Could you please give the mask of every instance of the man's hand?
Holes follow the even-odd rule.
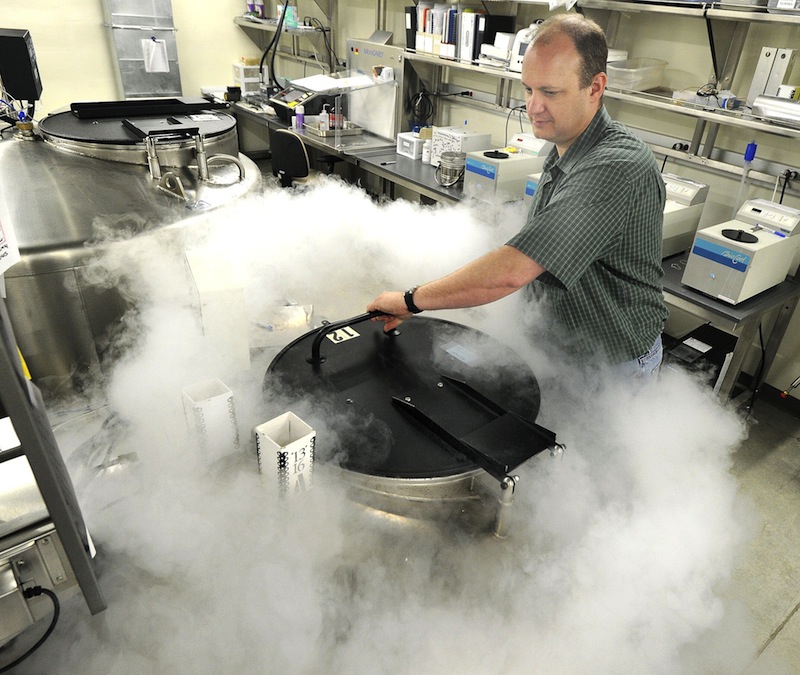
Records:
[[[388,291],[384,291],[367,306],[367,311],[379,311],[383,313],[381,316],[374,317],[372,321],[385,321],[384,332],[389,332],[397,327],[405,320],[413,316],[408,310],[404,298],[404,292]]]

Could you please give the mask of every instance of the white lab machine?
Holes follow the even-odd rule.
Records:
[[[515,72],[521,72],[523,59],[526,50],[528,46],[533,40],[541,21],[530,24],[528,27],[517,32],[511,50],[509,66],[509,70]]]
[[[691,245],[700,222],[709,189],[708,185],[689,180],[670,173],[663,173],[662,177],[664,181],[666,190],[666,200],[664,208],[662,259],[686,251]]]
[[[796,273],[800,239],[800,210],[762,199],[753,199],[745,202],[737,212],[736,219],[701,229],[696,234],[682,279],[683,284],[723,301],[735,305],[784,281],[788,273]]]
[[[466,155],[463,191],[465,195],[487,201],[505,202],[523,199],[528,175],[542,170],[545,157],[522,152],[513,146],[499,149],[471,152]]]
[[[510,136],[507,145],[510,147],[515,148],[524,153],[540,157],[546,158],[553,146],[553,144],[548,141],[538,138],[532,132],[519,132]]]
[[[479,65],[484,65],[504,68],[508,68],[510,61],[511,50],[515,40],[515,34],[511,33],[498,32],[495,36],[493,44],[489,44],[485,43],[481,45],[478,61]]]
[[[526,178],[524,190],[523,201],[526,207],[529,207],[532,201],[541,178],[542,172],[538,172],[528,175]]]
[[[460,152],[467,153],[473,151],[482,150],[491,148],[491,134],[469,130],[465,127],[438,127],[434,126],[432,130],[431,145],[431,165],[435,167],[439,166],[442,154],[446,152]]]

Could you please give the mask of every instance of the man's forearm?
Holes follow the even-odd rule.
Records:
[[[452,309],[478,306],[500,299],[529,283],[544,271],[540,265],[513,247],[505,245],[488,253],[446,276],[418,287],[413,296],[414,305],[420,310]],[[380,295],[368,305],[368,311],[383,311],[387,330],[394,328],[411,315],[402,292],[388,291]]]
[[[502,298],[517,290],[531,281],[544,271],[536,262],[512,247],[504,246],[490,252],[448,275],[419,287],[414,295],[415,304],[421,309],[450,309],[479,306]]]

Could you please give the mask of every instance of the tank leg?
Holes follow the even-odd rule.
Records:
[[[508,536],[510,510],[513,502],[516,483],[520,478],[517,476],[506,476],[500,485],[501,489],[501,494],[498,500],[498,508],[495,520],[494,529],[495,536],[502,539]]]

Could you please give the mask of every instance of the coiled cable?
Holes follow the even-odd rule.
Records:
[[[0,667],[0,673],[4,673],[9,671],[18,665],[30,656],[47,640],[54,630],[60,614],[60,604],[56,595],[52,590],[38,586],[32,588],[23,590],[23,594],[25,598],[31,598],[43,594],[47,595],[51,600],[53,604],[53,614],[50,624],[45,632],[39,640],[29,649],[23,654],[12,662],[4,666]]]

